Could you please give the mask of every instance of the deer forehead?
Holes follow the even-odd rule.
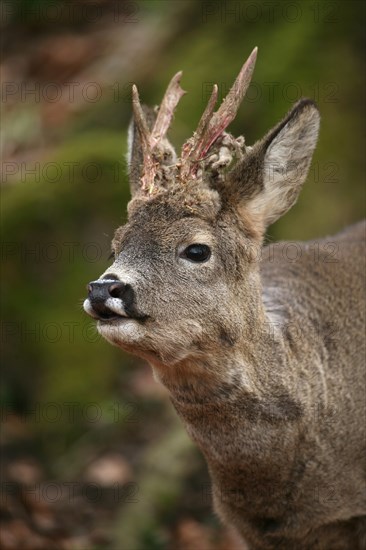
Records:
[[[147,221],[142,225],[136,221],[128,223],[117,230],[112,245],[116,254],[125,253],[132,250],[134,251],[134,256],[139,256],[148,258],[157,254],[160,252],[169,251],[193,244],[199,243],[214,247],[218,240],[216,224],[211,224],[198,218],[193,217],[186,218],[169,223],[161,220],[158,221],[154,220]]]
[[[117,253],[128,247],[137,245],[143,248],[147,243],[151,247],[157,246],[161,247],[193,242],[197,243],[214,244],[216,236],[219,208],[209,202],[202,204],[190,196],[181,195],[180,200],[163,200],[159,196],[155,200],[143,201],[131,201],[129,209],[129,220],[127,224],[117,229],[111,245]]]

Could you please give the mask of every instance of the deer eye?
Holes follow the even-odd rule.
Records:
[[[204,262],[208,260],[211,256],[211,252],[210,248],[206,245],[202,244],[192,244],[185,249],[182,254],[182,257],[187,259],[193,262]]]

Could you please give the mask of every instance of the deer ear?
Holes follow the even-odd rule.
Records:
[[[296,201],[307,175],[317,140],[320,118],[318,110],[314,102],[310,100],[304,99],[298,102],[283,120],[262,139],[259,143],[255,144],[247,159],[241,162],[242,166],[236,167],[232,175],[237,187],[241,176],[242,182],[240,206],[261,226],[262,231],[290,209]]]

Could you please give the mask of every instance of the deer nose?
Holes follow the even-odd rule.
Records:
[[[122,299],[124,295],[128,285],[118,281],[114,281],[106,280],[104,281],[98,281],[92,282],[87,285],[88,296],[92,303],[97,302],[102,302],[106,301],[110,297]]]
[[[96,314],[102,319],[110,319],[117,316],[126,316],[126,309],[132,305],[133,299],[133,291],[129,284],[126,284],[112,277],[91,282],[87,286],[88,294],[88,298],[93,311]],[[116,298],[122,301],[117,304],[110,299],[116,299]]]

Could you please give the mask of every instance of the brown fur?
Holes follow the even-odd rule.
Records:
[[[215,509],[224,522],[232,525],[253,550],[360,550],[366,548],[365,427],[365,375],[364,256],[365,224],[358,224],[333,237],[308,243],[280,243],[261,249],[265,228],[290,208],[297,198],[308,169],[317,137],[319,117],[314,103],[301,100],[276,128],[257,144],[218,181],[203,176],[201,181],[176,182],[149,197],[139,192],[134,178],[128,225],[117,230],[113,243],[116,260],[103,276],[114,275],[134,288],[137,310],[146,315],[145,320],[98,321],[99,332],[111,342],[150,361],[156,377],[170,390],[172,402],[188,431],[206,457],[212,479]],[[197,265],[181,257],[180,251],[192,243],[208,244],[213,252],[209,261]],[[296,251],[295,262],[288,250]]]

